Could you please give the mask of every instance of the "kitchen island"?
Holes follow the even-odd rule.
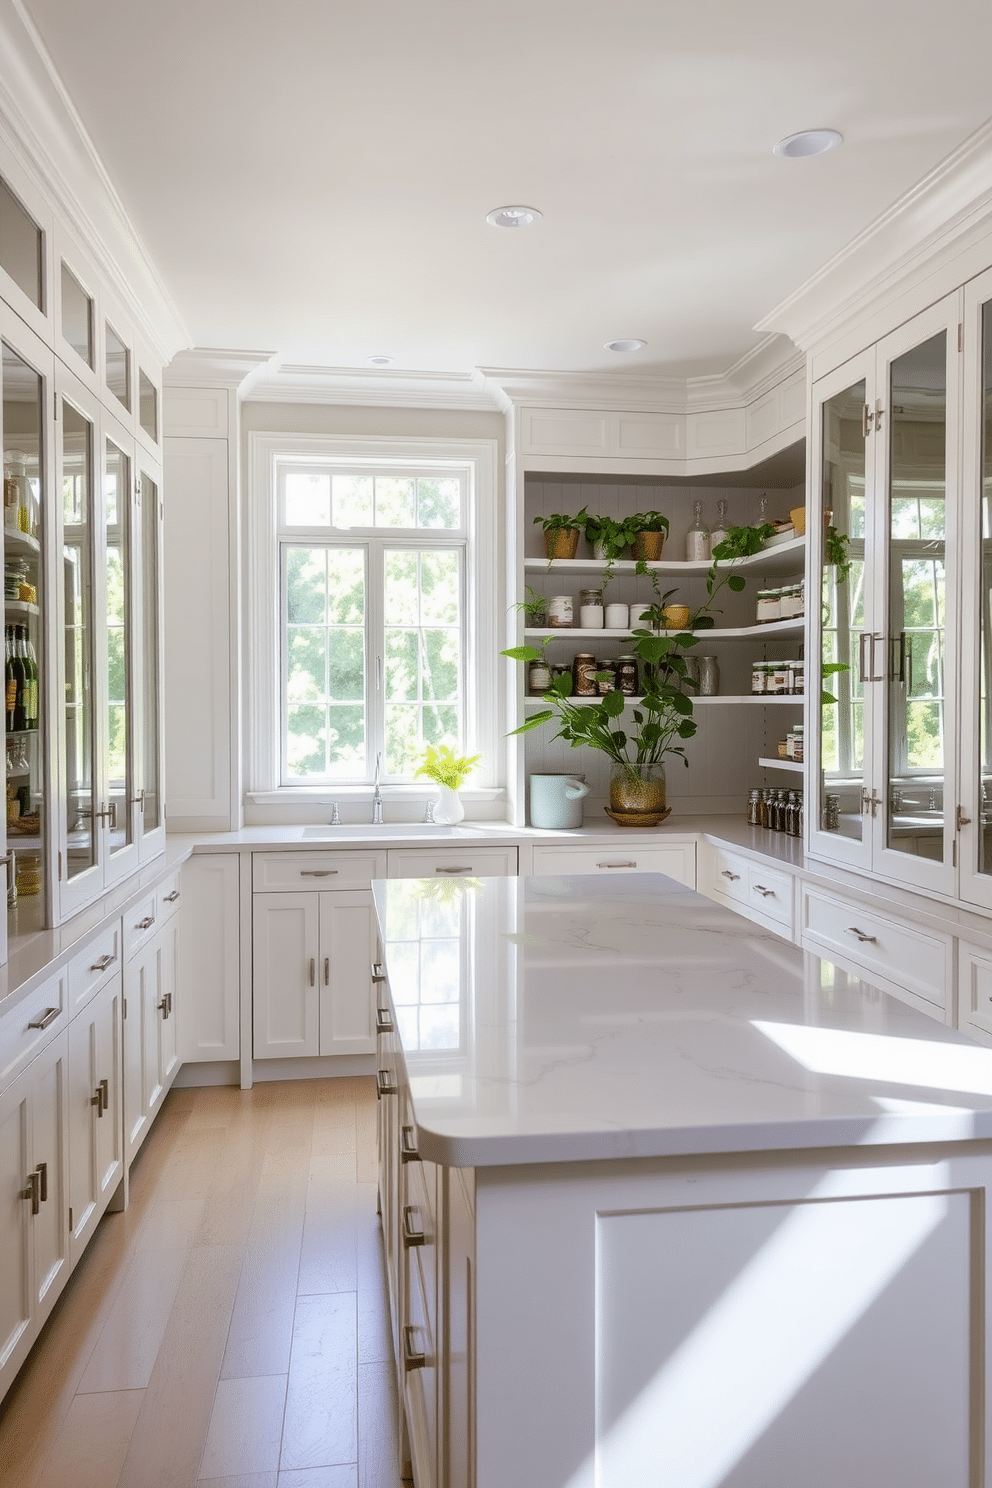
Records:
[[[380,1194],[403,1413],[418,1488],[625,1488],[638,1483],[688,1488],[974,1488],[989,1476],[986,1194],[992,1175],[992,1052],[659,874],[617,877],[392,881],[374,886],[385,961],[379,1011]]]

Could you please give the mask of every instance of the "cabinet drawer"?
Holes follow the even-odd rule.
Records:
[[[629,872],[656,872],[665,874],[690,888],[695,888],[695,842],[656,843],[642,846],[633,841],[630,845],[569,847],[535,846],[533,851],[534,873],[540,875],[558,875]]]
[[[752,865],[748,861],[721,848],[711,848],[707,855],[707,880],[702,887],[703,892],[714,892],[740,903],[749,902],[748,877],[749,869]]]
[[[128,909],[123,916],[123,935],[125,960],[130,960],[155,932],[159,923],[159,908],[157,891],[153,890],[147,892]]]
[[[906,923],[808,888],[803,895],[803,944],[827,957],[836,954],[855,964],[870,981],[881,981],[921,999],[934,1007],[943,1008],[946,1002],[948,942],[938,935],[924,933]]]
[[[89,1000],[101,985],[120,971],[122,962],[121,947],[122,941],[120,920],[114,920],[84,949],[71,958],[67,965],[68,994],[70,1018],[74,1016]]]
[[[8,1011],[3,1011],[0,1004],[0,1089],[4,1088],[29,1062],[54,1035],[67,1024],[67,978],[64,970],[58,976],[47,979]]]
[[[992,953],[959,940],[958,1011],[958,1025],[961,1030],[985,1043],[992,1043]]]
[[[257,892],[283,892],[320,889],[368,888],[372,880],[386,878],[386,855],[385,851],[334,851],[289,851],[252,854],[253,889]]]
[[[471,843],[463,847],[443,847],[424,849],[405,849],[389,850],[389,878],[422,878],[440,876],[469,876],[478,877],[517,876],[517,849],[513,847],[478,847]]]
[[[164,922],[177,912],[179,906],[181,894],[180,871],[178,870],[161,882],[156,889],[157,911],[157,917],[159,925]]]
[[[794,881],[791,875],[770,869],[763,865],[749,862],[747,868],[747,902],[754,909],[786,926],[791,930],[793,922],[793,899]]]

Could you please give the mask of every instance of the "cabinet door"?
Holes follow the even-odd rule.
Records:
[[[28,1182],[30,1145],[29,1114],[33,1063],[0,1094],[0,1255],[3,1259],[0,1265],[0,1394],[20,1363],[28,1344],[28,1332],[32,1316],[31,1226],[33,1222],[30,1190]]]
[[[178,1042],[179,1018],[177,1007],[178,989],[178,972],[180,952],[180,916],[176,912],[157,935],[158,981],[157,1011],[158,1015],[158,1038],[157,1053],[159,1090],[156,1103],[161,1102],[173,1082],[179,1066]]]
[[[240,857],[237,853],[193,856],[182,868],[183,931],[180,949],[182,1004],[180,1022],[182,1057],[185,1062],[239,1059],[240,1051]]]
[[[120,1086],[121,974],[109,981],[74,1020],[69,1029],[68,1125],[69,1133],[68,1196],[70,1219],[70,1250],[73,1265],[84,1248],[123,1173]]]
[[[367,1054],[375,1051],[372,988],[369,969],[376,956],[377,930],[372,894],[367,891],[343,891],[319,894],[320,989],[319,1044],[321,1054]]]
[[[165,836],[164,805],[162,797],[163,759],[163,675],[161,661],[162,616],[161,577],[161,476],[158,467],[150,463],[147,455],[140,454],[137,484],[137,532],[136,549],[139,590],[137,660],[137,729],[134,803],[136,818],[134,826],[141,861],[146,861],[163,851]]]
[[[31,1300],[37,1323],[44,1320],[60,1292],[68,1274],[68,1238],[66,1188],[66,1154],[67,1034],[63,1033],[49,1044],[28,1069],[34,1074],[31,1084],[31,1148],[28,1170],[38,1174],[40,1195],[39,1211],[32,1219],[33,1274]]]
[[[255,895],[253,901],[253,1051],[256,1058],[300,1057],[319,1054],[319,991],[317,977],[319,953],[319,895],[315,893]]]
[[[100,793],[100,817],[107,839],[105,879],[114,884],[138,866],[135,772],[136,736],[135,679],[139,663],[136,653],[136,610],[134,548],[133,443],[123,429],[105,420],[109,427],[103,442],[103,495],[104,515],[103,568],[106,623],[99,676],[104,680],[101,716],[104,777]]]
[[[124,975],[123,1084],[125,1153],[128,1164],[143,1140],[161,1090],[158,1053],[158,1010],[159,961],[157,937],[152,938],[126,963]]]

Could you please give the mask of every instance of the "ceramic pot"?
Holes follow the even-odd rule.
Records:
[[[612,766],[610,786],[610,809],[623,814],[662,813],[666,808],[666,784],[664,764],[659,763],[650,765]]]
[[[579,528],[571,528],[558,531],[544,532],[545,554],[548,559],[573,559],[576,555],[579,537]]]
[[[657,561],[661,558],[666,535],[664,532],[644,531],[636,536],[632,545],[632,553],[635,560]]]
[[[434,819],[436,823],[443,825],[456,825],[464,819],[465,811],[457,791],[440,783],[438,787],[439,795],[434,810]]]
[[[577,829],[583,825],[583,799],[591,790],[582,776],[573,774],[532,774],[530,778],[530,823],[532,827],[556,830]]]

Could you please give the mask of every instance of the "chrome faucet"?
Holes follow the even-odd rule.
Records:
[[[374,786],[372,823],[378,825],[383,823],[382,800],[380,785],[381,753],[377,753]]]

